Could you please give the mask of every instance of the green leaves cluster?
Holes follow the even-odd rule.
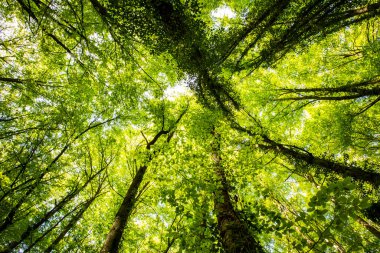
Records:
[[[222,201],[220,190],[223,186],[232,205],[228,215],[241,223],[227,224],[230,230],[244,227],[265,252],[375,252],[380,247],[379,202],[380,173],[378,120],[380,91],[379,72],[379,4],[375,1],[311,1],[280,0],[230,1],[162,0],[158,1],[68,0],[53,1],[37,0],[17,0],[0,4],[0,127],[0,252],[96,252],[100,250],[126,194],[141,165],[149,167],[137,189],[137,195],[119,247],[119,252],[228,252],[223,232],[222,212],[215,207]],[[169,131],[148,148],[149,142],[161,131]],[[216,162],[223,169],[224,179],[215,168]]]

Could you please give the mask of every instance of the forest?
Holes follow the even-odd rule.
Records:
[[[375,0],[53,0],[2,0],[0,7],[0,253],[43,252],[98,252],[102,253],[131,252],[172,253],[176,252],[221,253],[323,253],[380,252],[380,2]]]

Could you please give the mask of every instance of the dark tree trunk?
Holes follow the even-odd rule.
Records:
[[[34,231],[49,220],[52,216],[60,210],[61,210],[63,206],[71,200],[76,194],[73,192],[71,192],[64,198],[52,209],[36,222],[33,224],[28,226],[26,230],[27,231],[24,231],[19,239],[8,243],[7,248],[0,253],[3,253],[10,252],[14,249],[23,241]]]
[[[319,171],[323,173],[329,173],[333,172],[343,177],[351,177],[357,181],[366,182],[376,187],[380,187],[380,174],[372,171],[366,170],[360,167],[356,166],[352,166],[329,160],[325,158],[321,158],[299,147],[294,146],[290,145],[285,145],[274,141],[270,139],[265,135],[255,133],[241,126],[234,121],[232,127],[237,130],[243,132],[247,133],[250,137],[261,137],[265,144],[257,144],[258,148],[271,151],[277,154],[282,155],[288,158],[299,162],[303,162],[314,167]]]
[[[12,207],[8,214],[3,221],[0,226],[0,233],[4,231],[10,226],[14,223],[14,219],[17,212],[22,205],[30,194],[33,192],[36,187],[36,186],[34,183],[33,185],[29,187],[28,191],[19,199],[16,205]]]
[[[218,227],[223,247],[226,253],[240,253],[246,252],[259,253],[264,252],[260,244],[251,234],[247,226],[239,217],[235,211],[229,195],[229,186],[225,174],[224,169],[221,163],[219,138],[220,138],[218,133],[213,132],[214,138],[214,142],[212,145],[212,157],[214,164],[214,170],[218,179],[218,186],[215,193],[214,206],[218,222]]]
[[[66,225],[58,236],[50,245],[44,252],[47,253],[51,252],[60,242],[66,235],[76,224],[81,218],[86,210],[88,209],[95,199],[96,199],[100,192],[98,192],[98,193],[88,200],[76,215],[72,217],[67,225]]]
[[[44,177],[50,170],[55,163],[56,163],[69,147],[69,144],[68,144],[64,146],[64,147],[60,152],[52,161],[37,178],[36,178],[34,183],[28,187],[28,189],[18,201],[16,205],[12,207],[8,214],[1,225],[0,226],[0,232],[2,232],[7,229],[7,228],[13,224],[16,213],[28,197],[32,194]]]
[[[340,95],[334,96],[333,92],[330,96],[328,95],[324,96],[314,95],[306,95],[298,97],[294,97],[282,98],[274,99],[277,101],[301,101],[305,100],[324,101],[337,101],[352,100],[364,97],[376,96],[380,96],[380,89],[375,89],[371,90],[368,90],[362,91],[359,93],[352,94],[346,95]]]
[[[142,165],[138,170],[130,186],[116,215],[112,226],[107,236],[100,253],[114,253],[118,252],[120,242],[121,242],[122,235],[138,197],[137,196],[139,188],[142,182],[147,169],[147,165]],[[168,142],[171,138],[170,131],[162,130],[149,142],[147,142],[146,149],[150,150],[151,148],[162,135],[169,134]],[[152,156],[149,156],[148,163],[152,160]],[[181,119],[184,113],[183,113],[177,121],[176,124]]]
[[[329,93],[327,94],[342,93],[346,92],[349,93],[357,93],[366,92],[368,96],[369,95],[379,95],[380,93],[379,89],[377,86],[373,87],[370,86],[374,85],[379,84],[380,80],[378,76],[375,76],[374,78],[367,80],[359,82],[343,85],[339,87],[335,87],[313,88],[288,88],[280,89],[280,91],[284,91],[285,94],[292,93],[298,94],[301,93]]]
[[[37,229],[43,224],[47,222],[51,217],[59,211],[76,196],[98,175],[107,167],[104,167],[88,178],[86,182],[80,187],[79,188],[77,187],[68,194],[58,203],[49,211],[41,218],[34,223],[28,226],[26,230],[22,233],[20,238],[19,240],[11,241],[7,246],[5,250],[0,252],[3,253],[11,251],[14,249],[23,241],[28,237]],[[33,191],[33,188],[30,190]]]
[[[22,197],[18,201],[16,205],[12,207],[3,221],[0,226],[0,233],[7,229],[7,228],[13,224],[16,213],[25,201],[34,191],[43,179],[50,171],[53,167],[67,150],[68,150],[71,145],[83,135],[92,129],[96,128],[112,121],[116,119],[114,118],[102,122],[93,124],[93,125],[90,124],[86,129],[81,132],[65,145],[58,154],[46,167],[35,180],[33,184],[28,187],[28,189]],[[94,176],[90,179],[92,180]],[[87,181],[86,185],[89,183]]]
[[[379,239],[380,239],[380,231],[375,227],[368,223],[367,221],[360,217],[358,217],[357,220],[360,224],[364,226],[368,231],[372,233],[372,235],[373,235]]]
[[[68,212],[64,213],[64,216],[59,219],[55,224],[48,229],[41,235],[36,239],[33,242],[28,243],[28,245],[27,249],[24,250],[23,253],[27,253],[31,251],[35,246],[38,243],[43,239],[52,231],[62,222],[76,210],[80,205],[78,205]],[[31,240],[32,241],[32,237]]]
[[[259,148],[265,150],[269,150],[295,160],[304,162],[309,165],[314,166],[318,170],[322,172],[334,172],[339,175],[343,177],[351,177],[355,180],[369,183],[377,187],[380,186],[380,174],[375,172],[369,171],[357,166],[352,166],[343,164],[323,158],[315,156],[310,153],[303,150],[303,149],[291,146],[286,146],[280,143],[274,142],[264,135],[264,140],[268,145],[259,144]]]
[[[139,168],[132,182],[116,215],[113,224],[109,233],[108,234],[106,239],[100,252],[103,253],[114,253],[118,252],[119,245],[122,237],[123,232],[127,223],[134,206],[139,187],[147,170],[147,166],[144,165]]]
[[[139,197],[138,192],[140,186],[142,182],[147,169],[147,165],[142,165],[138,170],[130,186],[116,215],[112,226],[107,236],[100,253],[114,253],[118,252],[120,242],[121,242],[122,235],[130,216],[136,202]],[[187,111],[187,107],[179,116],[174,125],[168,130],[161,129],[153,138],[150,142],[146,139],[147,144],[145,148],[149,151],[154,144],[159,140],[162,135],[168,135],[166,142],[169,142],[173,136],[175,127],[179,122]],[[153,154],[149,155],[147,163],[149,163],[153,158]]]
[[[380,203],[379,201],[371,204],[371,206],[362,211],[364,216],[365,216],[367,220],[371,220],[374,223],[379,227],[380,227]]]

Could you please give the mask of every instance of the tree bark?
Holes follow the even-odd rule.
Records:
[[[259,148],[272,151],[275,153],[280,154],[297,161],[302,161],[312,166],[316,167],[318,171],[325,172],[334,172],[339,175],[343,177],[351,177],[355,180],[369,183],[376,187],[380,186],[380,174],[375,172],[369,171],[357,166],[351,166],[343,164],[323,158],[318,157],[300,148],[290,146],[286,146],[282,144],[269,139],[268,137],[264,136],[264,142],[270,145],[258,144]]]
[[[285,145],[281,143],[273,141],[267,136],[263,134],[257,134],[241,126],[234,121],[232,127],[237,130],[246,133],[252,137],[262,137],[264,144],[257,144],[257,147],[263,150],[268,150],[296,161],[300,161],[304,162],[309,165],[313,166],[319,171],[323,173],[326,172],[333,172],[343,177],[351,177],[357,181],[366,182],[376,187],[380,187],[380,174],[357,166],[352,166],[329,160],[325,158],[321,158],[299,147],[289,145]]]
[[[68,224],[66,225],[58,236],[49,246],[44,252],[47,253],[51,252],[60,242],[66,235],[75,225],[81,218],[86,210],[88,209],[95,199],[96,199],[100,192],[96,194],[92,197],[92,198],[88,200],[77,214],[71,218]]]
[[[213,132],[214,140],[212,147],[212,157],[214,164],[214,170],[218,180],[218,186],[215,192],[214,202],[214,206],[218,222],[218,227],[221,239],[222,245],[226,253],[250,252],[255,253],[259,253],[264,252],[260,244],[251,234],[245,223],[240,218],[235,211],[229,195],[229,187],[221,161],[220,152],[220,137],[218,133]]]
[[[68,194],[57,204],[41,218],[32,224],[28,226],[26,230],[22,233],[20,238],[17,240],[12,241],[7,245],[6,249],[1,251],[0,253],[10,252],[14,249],[23,241],[28,237],[37,229],[42,225],[47,222],[51,217],[59,211],[76,196],[98,175],[107,167],[105,167],[101,169],[96,173],[87,179],[87,181],[79,188],[77,188],[78,184],[75,189]]]
[[[9,212],[6,217],[0,225],[0,233],[7,229],[7,228],[13,224],[16,213],[28,197],[32,194],[39,184],[43,179],[50,171],[53,167],[75,141],[92,129],[96,128],[112,121],[117,118],[113,118],[102,122],[94,123],[96,124],[91,124],[84,130],[78,134],[64,146],[61,150],[39,175],[36,178],[34,183],[30,185],[24,195],[20,198],[15,206],[11,208]]]
[[[107,236],[100,253],[117,253],[119,248],[123,232],[126,226],[137,199],[138,190],[142,182],[147,169],[147,165],[142,165],[138,170],[130,186],[116,215],[112,226]],[[150,150],[151,148],[162,135],[169,134],[171,131],[162,130],[149,142],[148,141],[145,149]],[[148,163],[152,160],[152,156],[149,156],[147,163]],[[180,117],[176,123],[180,120],[183,115],[182,113]]]
[[[380,239],[380,231],[375,227],[370,224],[362,218],[360,217],[358,217],[357,220],[360,224],[364,226],[368,231],[372,233],[372,235],[373,235],[379,239]]]
[[[132,182],[116,215],[113,224],[109,233],[108,234],[106,239],[100,252],[103,253],[114,253],[118,252],[119,245],[122,237],[123,232],[127,223],[134,206],[139,187],[142,181],[147,169],[146,165],[139,168]]]
[[[108,234],[100,252],[103,253],[117,253],[118,251],[124,229],[127,224],[132,211],[138,198],[139,198],[138,193],[139,188],[142,182],[147,169],[147,165],[140,166],[130,186],[116,215],[112,226]],[[173,136],[174,130],[175,128],[187,111],[188,106],[179,116],[175,122],[175,124],[167,130],[161,129],[153,138],[150,142],[144,137],[147,143],[146,148],[149,151],[154,144],[159,140],[162,135],[168,135],[166,142],[170,142],[170,141]],[[153,155],[149,155],[147,163],[148,164],[153,158]]]

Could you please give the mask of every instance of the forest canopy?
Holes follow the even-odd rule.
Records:
[[[161,252],[223,252],[227,253],[302,252],[380,252],[380,18],[380,2],[372,0],[107,0],[4,0],[0,5],[0,252]]]

